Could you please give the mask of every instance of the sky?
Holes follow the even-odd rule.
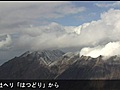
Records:
[[[119,47],[120,39],[119,37],[120,33],[120,1],[35,1],[37,2],[29,1],[20,1],[12,2],[8,1],[4,2],[5,1],[0,1],[0,64],[1,64],[15,57],[16,56],[18,56],[27,51],[31,51],[47,49],[60,49],[64,51],[80,51],[80,55],[89,55],[95,57],[96,57],[101,54],[105,54],[106,55],[106,56],[120,53]],[[114,47],[115,46],[117,47],[112,50],[110,49]],[[112,51],[107,54],[106,53],[111,50]]]

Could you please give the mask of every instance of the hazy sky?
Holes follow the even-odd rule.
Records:
[[[24,52],[28,50],[32,50],[53,49],[63,49],[65,50],[70,49],[74,51],[75,48],[77,48],[79,52],[82,49],[81,53],[87,55],[91,55],[91,50],[98,50],[96,51],[101,53],[103,48],[107,45],[115,45],[110,43],[117,43],[118,45],[116,49],[115,48],[114,53],[119,53],[120,49],[118,52],[119,45],[118,43],[120,40],[119,35],[120,37],[120,2],[118,1],[110,1],[112,2],[104,1],[83,1],[57,2],[53,1],[49,2],[45,1],[33,2],[17,2],[2,2],[1,0],[0,5],[0,64],[14,57],[14,56],[18,56],[22,54]],[[104,52],[108,51],[109,47],[108,49],[103,50]],[[87,52],[85,48],[89,49]],[[112,54],[113,52],[109,53]],[[93,52],[96,53],[95,51]]]

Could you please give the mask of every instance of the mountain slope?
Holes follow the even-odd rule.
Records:
[[[115,61],[113,60],[117,57],[112,57],[106,60],[102,60],[102,56],[96,57],[98,58],[93,58],[85,56],[83,56],[79,59],[66,70],[60,75],[56,78],[59,79],[120,79],[120,59],[119,57],[117,61]]]
[[[0,67],[0,79],[44,79],[56,77],[54,75],[54,73],[50,72],[48,65],[50,63],[64,54],[65,53],[59,50],[52,50],[54,51],[46,50],[42,50],[44,51],[40,51],[30,52],[28,51],[23,54],[19,57],[16,57],[9,61],[5,63],[1,66]]]

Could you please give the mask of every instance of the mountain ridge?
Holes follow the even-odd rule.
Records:
[[[120,80],[120,74],[119,70],[120,66],[120,57],[116,56],[112,56],[108,58],[104,59],[104,56],[100,56],[96,58],[93,58],[89,56],[83,56],[83,54],[80,58],[79,53],[75,53],[69,52],[65,53],[60,50],[44,50],[40,51],[32,51],[34,52],[28,51],[19,56],[12,59],[0,66],[0,79],[117,79],[119,78]]]

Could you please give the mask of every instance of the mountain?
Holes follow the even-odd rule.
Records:
[[[54,61],[55,59],[55,61],[65,53],[59,50],[51,50],[53,51],[47,50],[43,50],[41,51],[36,51],[32,52],[28,51],[21,55],[22,56],[16,57],[12,59],[0,66],[0,79],[39,79],[37,78],[42,79],[53,78],[55,77],[54,73],[53,73],[49,70],[49,66],[48,65]]]
[[[120,57],[118,56],[112,56],[108,58],[105,57],[100,55],[99,57],[95,58],[93,58],[89,56],[83,56],[79,57],[79,53],[77,51],[76,53],[70,52],[65,53],[59,50],[44,50],[40,51],[32,51],[34,52],[28,51],[18,57],[16,57],[12,59],[0,66],[0,79],[120,79]]]
[[[67,69],[60,75],[56,78],[59,79],[87,79],[85,80],[92,79],[120,79],[120,57],[114,56],[111,57],[105,60],[104,61],[102,56],[100,56],[96,58],[92,58],[88,56],[83,56],[80,58]]]
[[[46,64],[50,64],[53,60],[54,61],[64,54],[65,54],[65,53],[59,50],[51,50],[53,51],[47,50],[44,50],[40,51],[36,51],[32,52],[28,51],[21,55],[20,57],[25,57],[26,59],[26,57],[30,59],[28,60],[38,60],[42,61]]]

